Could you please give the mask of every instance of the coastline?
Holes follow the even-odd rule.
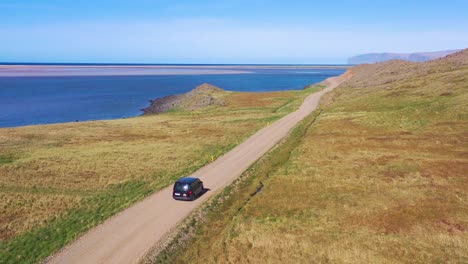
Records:
[[[225,90],[242,92],[298,90],[312,83],[318,83],[328,76],[332,76],[341,72],[340,68],[309,70],[294,70],[298,67],[321,68],[317,66],[261,66],[262,70],[257,70],[259,66],[246,65],[231,69],[227,66],[143,66],[110,66],[54,66],[33,65],[25,67],[17,65],[0,66],[0,85],[2,89],[0,93],[0,128],[9,128],[26,126],[125,118],[138,116],[144,114],[141,110],[150,107],[152,101],[172,95],[183,94],[203,83],[212,81]],[[16,108],[19,101],[28,107]],[[56,109],[72,109],[65,111],[58,111]],[[256,83],[251,88],[248,83]],[[255,68],[251,72],[248,68]]]

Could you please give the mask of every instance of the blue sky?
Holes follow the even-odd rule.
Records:
[[[188,0],[99,0],[64,1],[60,0],[0,0],[0,62],[74,62],[175,63],[345,63],[347,58],[356,54],[374,52],[400,52],[431,51],[464,48],[468,48],[468,1],[319,1],[294,1],[240,0],[234,1]]]

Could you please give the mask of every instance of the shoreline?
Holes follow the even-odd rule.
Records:
[[[139,112],[138,114],[119,117],[117,118],[94,119],[80,120],[75,120],[63,122],[59,122],[28,124],[24,125],[4,126],[0,126],[0,130],[5,129],[13,129],[26,127],[37,126],[49,126],[67,124],[79,123],[90,122],[109,121],[123,119],[143,117],[148,116],[152,114],[159,114],[155,113],[146,112],[145,109],[149,109],[152,108],[155,101],[164,102],[169,98],[173,98],[179,96],[183,96],[192,92],[198,87],[205,85],[203,84],[198,86],[187,92],[180,94],[172,94],[167,96],[159,97],[147,100],[149,104],[142,108],[138,110]],[[248,93],[268,93],[273,91],[252,91]],[[226,92],[240,92],[238,91],[232,91],[219,88]],[[325,81],[315,83],[307,85],[317,85]],[[285,92],[291,90],[283,90],[281,91],[274,91],[277,92]],[[159,112],[164,113],[165,111]]]
[[[86,69],[81,71],[74,66],[57,66],[53,67],[47,66],[30,66],[24,67],[16,65],[0,66],[0,80],[19,79],[38,78],[58,78],[101,77],[107,77],[116,76],[116,78],[128,76],[156,76],[175,76],[171,78],[180,78],[178,76],[193,74],[202,76],[210,74],[215,75],[217,74],[234,75],[238,74],[239,78],[245,74],[255,74],[255,71],[249,72],[247,68],[256,66],[242,66],[247,69],[243,70],[227,70],[228,66],[221,66],[226,70],[216,69],[210,69],[216,66],[172,66],[168,68],[167,66],[142,66],[118,67],[120,68],[112,71],[113,66],[104,66],[100,67],[92,66],[80,66],[79,68]],[[129,112],[124,113],[118,117],[103,116],[95,117],[78,115],[68,120],[56,120],[51,122],[49,119],[33,118],[38,122],[14,122],[5,117],[5,120],[0,120],[0,129],[8,129],[29,126],[48,125],[106,120],[112,120],[126,118],[132,118],[144,115],[143,109],[150,107],[153,101],[159,98],[162,98],[168,95],[160,96],[156,95],[141,99],[141,105],[137,106]],[[282,67],[286,69],[294,69],[296,66],[283,67],[285,66],[263,66],[263,69]],[[91,72],[95,68],[103,70],[102,72]],[[320,80],[309,82],[309,85],[319,83]],[[71,76],[67,70],[79,73]],[[301,67],[320,68],[319,66],[303,66]],[[202,68],[201,70],[195,71],[190,68]],[[182,92],[174,92],[169,95],[179,94]],[[59,72],[60,69],[65,69],[64,72]],[[150,68],[150,70],[140,69],[142,68]],[[1,70],[12,70],[7,72]],[[149,103],[142,104],[149,101]]]

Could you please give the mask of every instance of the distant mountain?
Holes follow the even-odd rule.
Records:
[[[352,57],[348,59],[348,64],[358,64],[371,63],[382,62],[392,60],[403,60],[415,62],[422,62],[439,58],[443,57],[461,50],[448,50],[446,51],[427,52],[411,53],[374,53],[364,54]]]
[[[346,84],[351,87],[378,87],[391,88],[393,83],[405,80],[416,79],[419,77],[428,80],[426,75],[438,76],[434,74],[451,71],[454,69],[464,69],[468,67],[468,48],[463,50],[453,53],[444,57],[421,63],[399,60],[395,60],[372,64],[363,64],[353,67],[348,70],[348,74],[353,77]],[[413,84],[409,85],[403,87],[413,87]],[[460,80],[464,80],[462,76]]]

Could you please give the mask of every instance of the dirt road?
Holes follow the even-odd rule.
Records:
[[[340,84],[346,77],[340,76],[325,80],[327,88],[307,97],[299,109],[268,126],[262,129],[232,150],[213,162],[198,170],[194,175],[202,179],[206,188],[211,190],[193,202],[174,201],[172,197],[172,186],[158,192],[120,213],[93,229],[49,259],[46,263],[137,263],[153,245],[159,241],[168,232],[211,196],[218,192],[235,180],[251,165],[288,134],[291,129],[300,121],[312,112],[317,107],[320,97]]]

